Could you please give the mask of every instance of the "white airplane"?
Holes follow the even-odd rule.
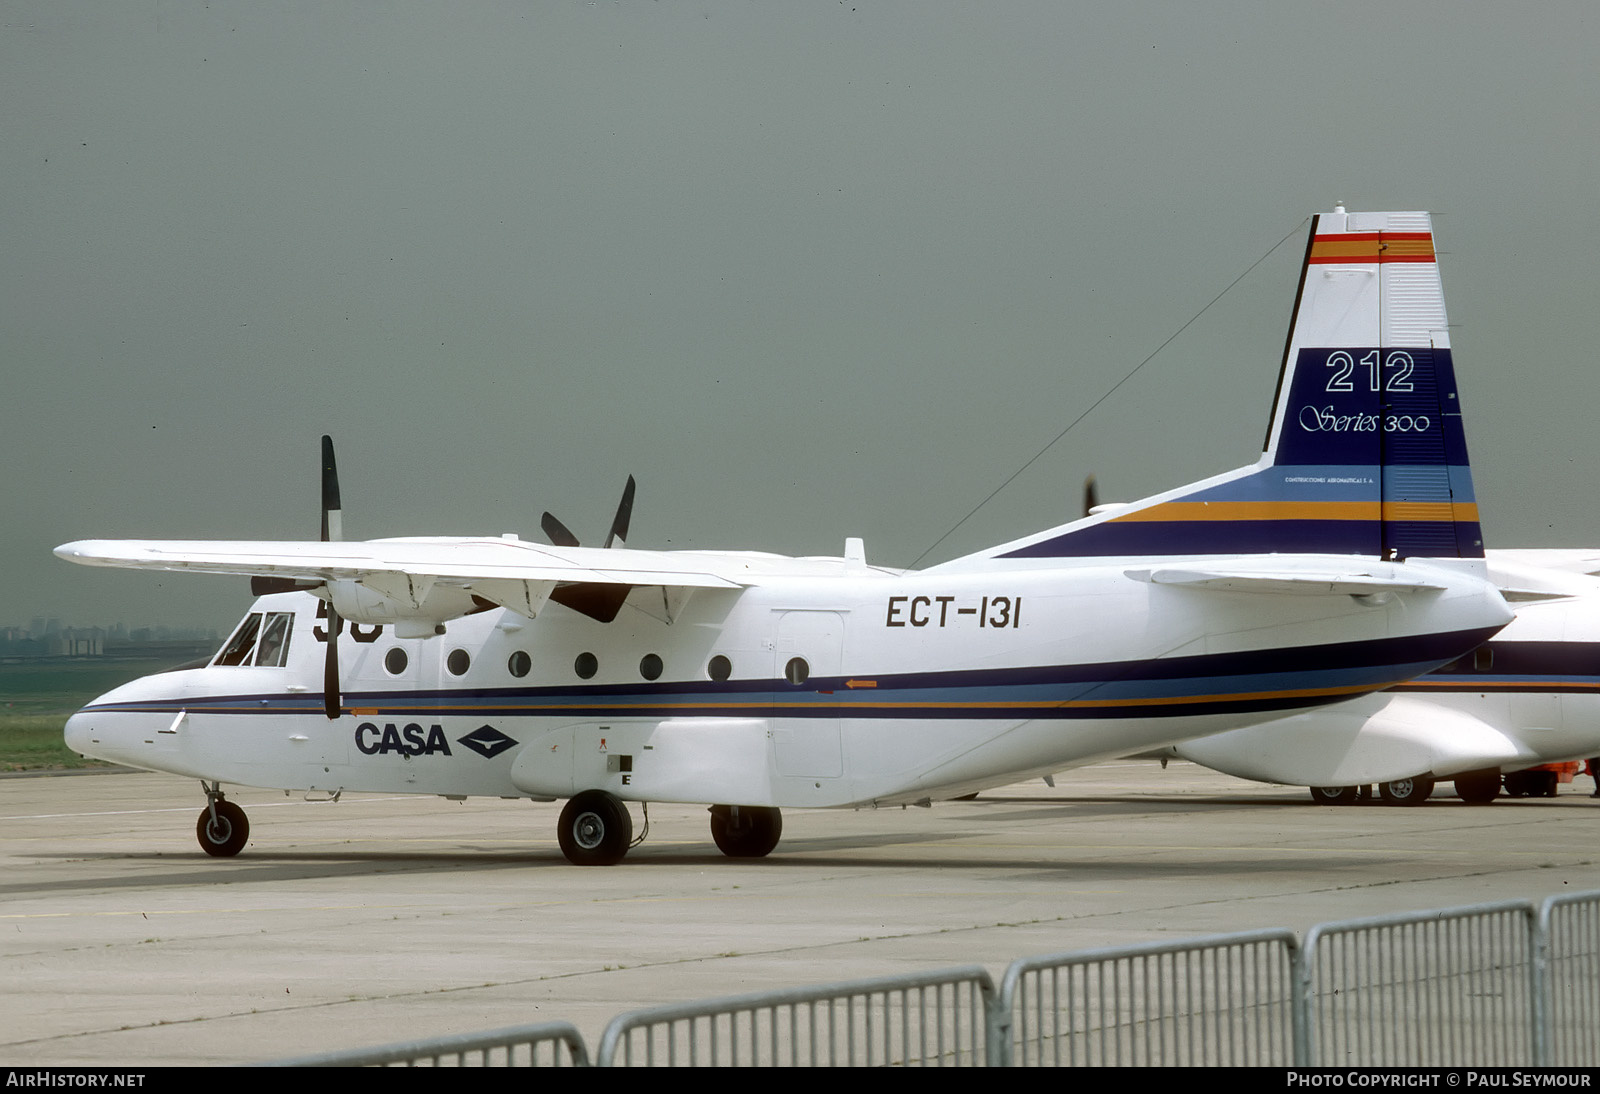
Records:
[[[653,552],[624,547],[631,488],[605,548],[585,548],[548,514],[549,547],[514,537],[341,541],[331,450],[325,443],[324,538],[310,542],[79,541],[56,549],[62,558],[88,565],[252,575],[260,598],[208,666],[138,679],[97,699],[67,722],[67,744],[85,755],[201,779],[208,801],[196,829],[208,854],[235,855],[248,838],[245,814],[222,795],[221,782],[334,795],[347,790],[568,800],[557,824],[561,849],[573,864],[615,864],[633,843],[628,801],[710,803],[713,840],[730,857],[765,856],[780,840],[782,808],[922,804],[1391,687],[1475,649],[1512,617],[1486,578],[1428,214],[1347,214],[1342,208],[1314,219],[1264,454],[1254,464],[917,572],[874,566],[853,538],[840,558],[791,558],[752,552]]]
[[[1425,802],[1438,781],[1453,781],[1457,795],[1475,805],[1494,801],[1504,784],[1508,792],[1551,793],[1553,776],[1527,768],[1600,755],[1600,578],[1600,553],[1580,551],[1489,551],[1489,574],[1516,608],[1516,619],[1485,645],[1440,668],[1381,694],[1173,746],[1170,753],[1215,770],[1258,781],[1307,786],[1314,802],[1345,805],[1357,801],[1359,788],[1377,784],[1384,799],[1401,805]]]

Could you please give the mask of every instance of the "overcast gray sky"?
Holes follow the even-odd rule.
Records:
[[[1593,4],[744,2],[358,3],[0,1],[0,340],[5,458],[0,624],[47,613],[83,625],[119,620],[228,626],[250,599],[241,580],[87,570],[53,559],[51,547],[74,538],[308,538],[316,533],[318,436],[336,436],[349,535],[537,533],[547,507],[585,537],[601,538],[627,473],[640,479],[632,545],[838,554],[847,535],[864,535],[871,559],[904,566],[1310,213],[1332,207],[1433,210],[1484,526],[1492,546],[1596,545],[1596,251],[1600,22]],[[930,558],[930,562],[1067,520],[1091,470],[1108,498],[1128,499],[1251,461],[1259,451],[1303,244],[1300,232]]]

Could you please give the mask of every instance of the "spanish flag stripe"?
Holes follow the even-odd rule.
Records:
[[[1431,233],[1387,233],[1380,236],[1376,233],[1316,237],[1308,260],[1313,264],[1409,262],[1431,262],[1436,259]]]

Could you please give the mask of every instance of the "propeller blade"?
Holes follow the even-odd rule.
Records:
[[[580,547],[580,541],[570,530],[551,513],[545,512],[540,523],[544,533],[553,545],[567,547]]]
[[[322,435],[322,513],[321,540],[325,542],[342,540],[342,510],[333,443],[329,435]]]
[[[304,581],[297,579],[263,575],[257,575],[250,578],[252,595],[257,597],[276,593],[299,591],[312,591],[323,587],[320,582]]]
[[[627,480],[612,526],[604,545],[607,548],[624,546],[628,531],[634,502],[636,484],[634,478],[630,475]]]
[[[337,612],[330,599],[327,609],[327,635],[323,683],[325,716],[330,720],[336,720],[340,715],[341,700],[338,657],[338,639],[342,624]]]
[[[342,540],[342,508],[333,443],[330,435],[323,435],[321,445],[321,482],[322,504],[321,540],[325,542]],[[323,683],[325,716],[330,720],[336,720],[341,714],[341,693],[338,658],[338,638],[343,624],[332,601],[331,590],[327,605],[327,635]]]
[[[577,582],[558,585],[551,593],[549,599],[599,622],[610,623],[617,617],[633,586]],[[636,489],[634,477],[629,475],[604,546],[608,548],[624,547],[630,524]],[[581,542],[556,518],[547,511],[540,522],[543,531],[553,544],[560,546],[579,547]]]
[[[1091,474],[1085,478],[1084,487],[1083,515],[1087,517],[1099,503],[1097,482],[1095,476]]]

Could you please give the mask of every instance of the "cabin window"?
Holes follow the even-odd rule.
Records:
[[[446,664],[448,670],[452,675],[461,676],[467,672],[470,666],[470,655],[463,649],[459,648],[451,651],[447,658]]]
[[[650,652],[642,658],[639,667],[640,674],[644,679],[653,681],[659,678],[662,674],[664,666],[660,656]]]
[[[711,658],[707,666],[707,674],[711,680],[720,682],[728,680],[731,675],[731,661],[725,656],[720,654]]]
[[[574,664],[574,671],[579,678],[587,680],[595,676],[598,670],[598,660],[592,652],[582,652],[576,658]]]
[[[789,660],[785,669],[785,676],[789,683],[797,685],[806,683],[809,677],[809,666],[805,659],[796,657]]]
[[[507,664],[508,670],[512,676],[519,679],[527,676],[531,669],[531,657],[527,652],[518,650],[511,654]]]
[[[396,676],[400,675],[406,670],[408,663],[408,656],[403,648],[394,647],[387,652],[384,659],[384,667],[389,674]]]

